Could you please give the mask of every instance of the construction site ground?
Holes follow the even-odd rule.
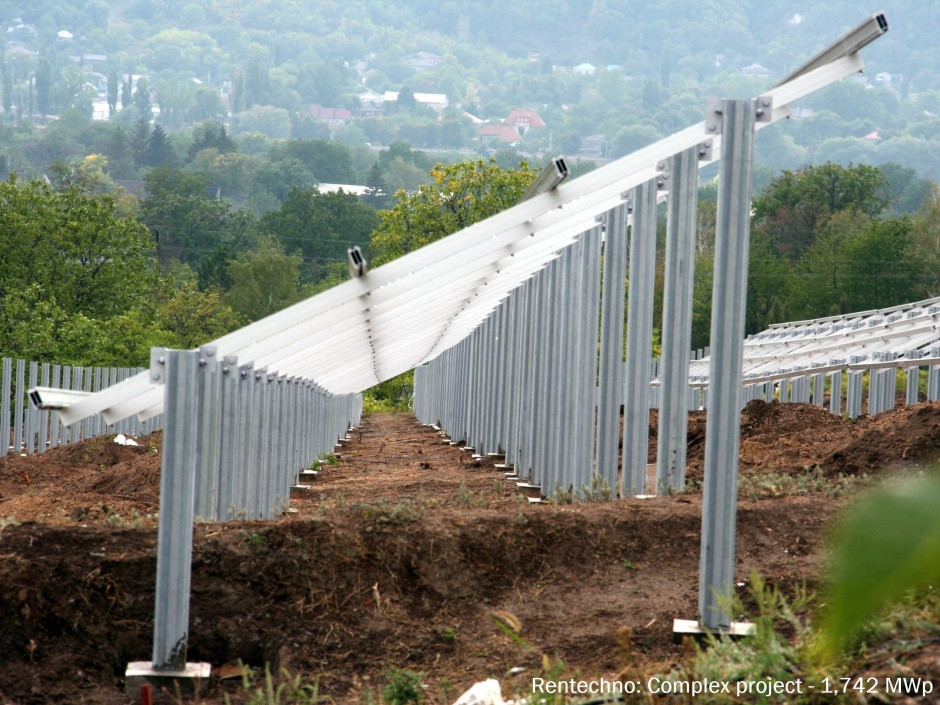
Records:
[[[545,659],[582,678],[669,671],[689,650],[673,640],[673,619],[697,617],[705,418],[695,412],[689,424],[689,491],[658,498],[534,505],[495,465],[501,458],[474,458],[407,414],[367,415],[332,465],[325,460],[310,488],[291,501],[292,512],[276,520],[197,524],[195,528],[188,661],[212,663],[213,674],[199,702],[244,702],[240,662],[262,680],[264,666],[318,683],[321,696],[337,703],[378,702],[390,668],[421,672],[429,703],[449,703],[476,681],[498,677],[506,693],[524,692],[533,675],[541,674]],[[0,460],[0,703],[113,705],[141,702],[123,692],[126,665],[151,658],[161,441],[158,434],[128,448],[103,437],[28,457],[10,454]],[[813,406],[756,402],[743,410],[735,578],[743,594],[753,571],[787,591],[805,582],[812,588],[824,580],[827,536],[840,511],[868,481],[933,471],[940,456],[940,403],[924,403],[850,421]],[[909,656],[923,675],[940,683],[940,647],[935,640]],[[651,459],[655,448],[655,412],[651,420]]]

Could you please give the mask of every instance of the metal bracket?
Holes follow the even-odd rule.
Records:
[[[205,345],[198,348],[199,356],[198,363],[200,368],[209,367],[209,371],[215,371],[216,367],[209,364],[216,359],[217,349],[215,345]]]
[[[165,369],[167,348],[163,347],[152,347],[150,351],[150,381],[159,384],[165,384]]]
[[[231,355],[227,355],[223,357],[221,370],[223,374],[227,374],[231,372],[233,368],[237,368],[237,356]]]
[[[705,129],[708,134],[721,134],[722,130],[722,113],[723,115],[722,99],[718,98],[709,98],[706,103]]]
[[[351,277],[363,277],[368,271],[367,263],[363,255],[360,247],[357,245],[347,250],[348,262]]]
[[[713,140],[707,139],[698,146],[698,158],[702,161],[713,161]]]
[[[755,99],[755,118],[757,122],[764,122],[768,123],[772,122],[773,101],[772,96],[764,95]]]

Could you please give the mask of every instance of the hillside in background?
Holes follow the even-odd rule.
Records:
[[[128,124],[158,105],[157,122],[171,133],[210,118],[229,121],[233,135],[259,133],[270,137],[330,137],[352,144],[388,144],[399,138],[421,148],[516,150],[529,154],[547,150],[594,159],[620,156],[700,119],[708,96],[748,97],[756,94],[880,7],[843,0],[828,2],[684,2],[637,3],[488,0],[467,6],[454,2],[393,3],[382,0],[307,3],[298,0],[181,2],[173,0],[40,0],[29,5],[1,0],[0,25],[8,27],[4,61],[5,114],[58,114],[70,108],[102,117],[113,111]],[[931,35],[938,13],[931,3],[903,0],[889,7],[890,33],[866,51],[865,77],[821,92],[803,105],[791,125],[760,136],[758,160],[777,169],[833,161],[897,162],[936,177],[940,158],[940,49]],[[481,120],[498,129],[520,107],[536,111],[539,121],[481,135]],[[132,101],[142,75],[148,100]]]

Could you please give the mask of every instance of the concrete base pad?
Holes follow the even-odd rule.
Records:
[[[318,475],[318,471],[312,470],[304,470],[299,473],[299,480],[304,481],[312,481],[316,479]]]
[[[742,638],[753,634],[755,627],[753,623],[745,622],[732,622],[730,628],[714,630],[705,628],[699,621],[695,620],[674,619],[673,629],[674,641],[681,642],[683,637],[690,636],[696,639],[705,639],[709,633],[718,636],[727,636],[733,638]]]
[[[309,492],[311,486],[307,485],[298,484],[290,487],[290,492],[291,496],[301,496]]]
[[[528,502],[531,504],[543,504],[544,502],[542,498],[540,497],[527,497]]]
[[[151,661],[138,661],[128,663],[125,674],[125,694],[136,702],[140,695],[141,686],[147,683],[151,686],[155,700],[159,702],[167,702],[166,698],[175,698],[182,696],[199,695],[203,687],[207,686],[211,670],[211,664],[202,662],[187,663],[183,670],[155,670]]]
[[[513,466],[509,464],[502,463],[498,463],[494,465],[495,468],[501,470],[513,470]]]

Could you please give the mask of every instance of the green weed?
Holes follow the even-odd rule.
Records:
[[[382,691],[382,700],[389,705],[420,705],[424,697],[424,687],[422,681],[424,677],[423,673],[416,673],[407,669],[390,669],[385,673],[387,682]]]
[[[319,688],[319,677],[311,684],[304,684],[299,674],[292,676],[287,670],[282,668],[278,677],[272,675],[269,664],[265,664],[265,671],[264,682],[256,685],[252,670],[240,662],[242,670],[242,690],[247,699],[243,701],[246,705],[313,705],[320,701]],[[224,698],[225,705],[231,705],[231,701],[227,693]]]

